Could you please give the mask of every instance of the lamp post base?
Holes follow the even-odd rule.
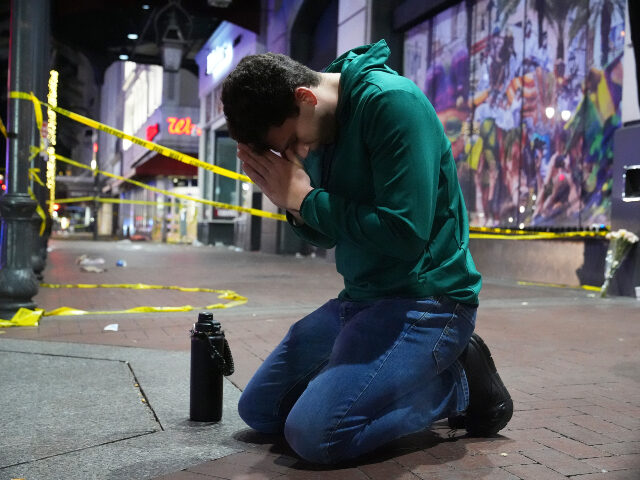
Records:
[[[2,220],[0,264],[0,318],[10,319],[19,308],[35,308],[35,303],[31,300],[38,293],[38,283],[32,267],[33,222],[32,217],[36,207],[36,202],[27,195],[18,193],[10,193],[0,199],[0,216]]]

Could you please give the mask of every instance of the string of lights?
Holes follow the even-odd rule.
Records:
[[[47,134],[48,146],[47,150],[48,158],[46,176],[46,185],[49,191],[49,214],[52,215],[54,206],[56,177],[56,160],[55,153],[57,126],[57,113],[51,108],[47,108]],[[56,70],[51,70],[48,85],[47,103],[52,106],[57,106],[58,90],[58,81],[59,75]]]

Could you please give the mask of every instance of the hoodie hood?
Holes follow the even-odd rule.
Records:
[[[338,110],[342,110],[344,106],[344,100],[349,98],[349,94],[355,86],[363,81],[366,75],[373,71],[383,71],[389,73],[398,74],[385,64],[390,55],[390,50],[385,40],[383,39],[376,43],[357,47],[346,52],[331,63],[325,70],[325,72],[334,73],[341,73],[340,86],[342,92]]]

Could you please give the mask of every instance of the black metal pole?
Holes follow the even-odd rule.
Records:
[[[30,102],[8,97],[7,131],[8,135],[6,161],[7,194],[0,200],[0,215],[2,219],[0,234],[0,318],[10,319],[20,307],[34,308],[35,304],[32,300],[38,290],[38,284],[32,269],[31,258],[33,238],[33,228],[31,219],[37,203],[28,196],[28,174],[31,139],[31,132],[34,127],[34,109]],[[10,44],[8,82],[8,91],[32,91],[34,72],[32,56],[35,18],[43,12],[38,12],[34,0],[11,0],[10,11]]]
[[[36,97],[42,101],[47,101],[48,81],[50,66],[50,48],[49,44],[50,22],[50,0],[34,0],[35,9],[41,14],[34,18],[33,58],[34,66],[34,83],[33,90]],[[47,202],[49,198],[48,190],[45,186],[41,186],[39,182],[31,180],[31,187],[45,217],[44,221],[37,212],[32,215],[34,239],[32,254],[32,267],[39,282],[43,279],[43,272],[46,260],[48,239],[50,231],[48,227],[51,222]],[[39,176],[43,183],[46,183],[46,172],[47,166],[46,153],[34,157],[33,166],[39,170]],[[32,145],[36,146],[40,145],[42,132],[32,128]],[[46,109],[43,113],[43,119],[47,120]],[[43,232],[41,228],[43,222],[45,227]]]
[[[93,240],[96,241],[98,238],[98,217],[99,203],[97,199],[99,195],[98,186],[98,174],[94,172],[94,184],[93,188],[94,198],[92,209],[92,216],[93,220],[92,229]]]

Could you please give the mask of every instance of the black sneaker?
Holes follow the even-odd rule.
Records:
[[[513,414],[513,403],[508,391],[500,378],[488,348],[480,336],[474,333],[464,351],[459,358],[465,370],[469,386],[469,406],[465,414],[449,417],[449,427],[457,429],[465,428],[470,435],[483,437],[494,435],[506,426]]]

